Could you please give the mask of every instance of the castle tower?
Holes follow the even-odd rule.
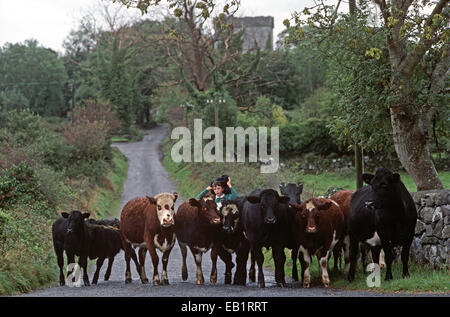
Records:
[[[260,16],[255,17],[232,17],[232,23],[234,27],[234,31],[235,33],[239,32],[244,27],[243,42],[243,52],[247,52],[249,50],[253,48],[257,45],[260,50],[273,50],[273,38],[274,18],[269,16],[268,17]]]

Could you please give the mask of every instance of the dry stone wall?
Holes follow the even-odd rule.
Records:
[[[418,218],[415,229],[415,236],[411,247],[410,254],[413,260],[421,264],[428,264],[434,267],[449,267],[450,257],[450,190],[435,190],[431,191],[423,191],[412,194],[418,213]]]

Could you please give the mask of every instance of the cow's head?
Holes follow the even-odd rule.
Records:
[[[286,185],[285,183],[280,183],[279,187],[280,189],[281,194],[289,197],[291,203],[301,204],[301,200],[300,196],[303,190],[303,184],[301,183],[296,184],[290,183]]]
[[[215,203],[213,198],[208,196],[209,197],[203,197],[199,200],[192,198],[188,201],[190,205],[197,208],[198,212],[199,219],[204,222],[214,225],[219,225],[221,222],[219,215],[217,213],[217,204]]]
[[[290,205],[294,207],[299,211],[297,211],[300,216],[306,224],[305,229],[305,233],[314,233],[318,232],[320,224],[321,214],[321,210],[326,210],[330,208],[332,201],[325,199],[313,199],[308,200],[300,205],[292,204]]]
[[[387,206],[391,200],[391,198],[396,196],[398,193],[397,187],[400,182],[400,175],[397,173],[392,173],[389,169],[385,168],[381,168],[376,171],[375,175],[365,173],[361,176],[364,182],[371,186],[375,197],[374,201],[366,202],[366,207],[370,208],[381,209]]]
[[[148,197],[151,203],[156,204],[157,212],[157,216],[161,226],[168,227],[174,225],[174,208],[175,202],[178,196],[178,195],[175,191],[173,194],[167,193],[161,193],[153,197]]]
[[[84,222],[90,215],[90,213],[83,213],[77,210],[75,210],[70,213],[62,212],[60,215],[68,220],[67,225],[67,233],[70,234],[76,234],[82,232],[84,227]]]
[[[275,190],[271,189],[262,190],[259,196],[247,196],[247,199],[250,203],[259,204],[263,217],[265,224],[275,224],[277,220],[277,211],[281,208],[287,207],[287,205],[290,199],[286,196],[279,196]]]
[[[230,234],[236,232],[238,228],[240,219],[240,213],[239,208],[237,203],[233,201],[224,201],[220,209],[219,210],[219,214],[221,218],[222,224],[222,228],[225,233]]]

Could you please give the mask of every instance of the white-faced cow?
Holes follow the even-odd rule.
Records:
[[[222,248],[221,243],[221,220],[217,212],[217,205],[211,196],[205,196],[198,200],[193,198],[188,201],[180,205],[175,216],[176,233],[182,256],[182,279],[187,281],[188,273],[186,264],[187,250],[188,245],[194,257],[196,265],[196,284],[200,285],[204,284],[204,279],[202,269],[202,255],[211,249],[212,270],[210,277],[210,282],[214,285],[217,281],[217,256],[219,255],[226,265],[226,274],[228,274],[227,282],[231,282],[231,272],[233,265],[231,255]]]
[[[140,265],[136,264],[136,268],[140,275],[141,283],[149,283],[145,271],[145,261],[146,249],[150,254],[154,268],[153,277],[153,285],[169,285],[167,273],[168,258],[176,240],[174,221],[174,205],[178,195],[176,192],[172,194],[168,193],[162,193],[152,197],[138,197],[129,201],[123,208],[120,219],[120,228],[125,254],[126,266],[125,283],[131,283],[130,260],[130,256],[134,261],[136,257],[133,247],[139,247],[139,259]],[[161,279],[159,278],[158,269],[159,258],[155,249],[159,249],[163,253],[162,260],[163,265]]]
[[[265,287],[263,268],[264,257],[262,251],[262,247],[272,247],[272,253],[275,264],[275,279],[278,286],[282,286],[286,284],[284,270],[285,257],[284,250],[285,247],[292,249],[294,245],[291,228],[292,228],[292,220],[288,208],[289,197],[285,196],[279,196],[278,192],[272,189],[256,189],[245,200],[242,213],[242,222],[244,227],[244,231],[250,245],[252,259],[255,260],[258,266],[258,286],[262,288]]]
[[[371,248],[373,258],[378,259],[381,246],[384,251],[386,263],[386,273],[385,280],[393,279],[391,269],[393,258],[393,246],[402,246],[401,258],[403,266],[403,277],[408,276],[408,263],[410,247],[413,239],[417,216],[416,208],[411,196],[402,182],[399,175],[385,168],[379,168],[374,175],[370,174],[363,174],[363,181],[370,185],[357,190],[352,196],[349,219],[350,249],[350,268],[348,276],[349,282],[354,280],[359,241],[368,244]]]
[[[321,198],[313,198],[308,200],[300,205],[290,204],[297,209],[295,221],[293,225],[296,242],[299,249],[299,258],[302,270],[301,274],[303,287],[309,288],[311,279],[309,270],[312,260],[313,255],[317,256],[323,284],[325,287],[329,287],[330,283],[328,272],[328,259],[334,247],[342,235],[344,224],[344,218],[339,206],[337,203],[329,199]]]

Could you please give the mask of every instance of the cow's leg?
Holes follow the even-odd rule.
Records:
[[[68,268],[70,264],[75,264],[75,257],[73,253],[69,252],[66,251],[67,255],[67,262]],[[68,278],[69,276],[69,275],[73,274],[73,268],[72,270],[68,270],[67,275]],[[72,278],[72,282],[76,282],[75,279],[74,275]]]
[[[382,248],[379,255],[379,263],[380,269],[383,269],[386,265],[385,258],[385,254]]]
[[[217,282],[217,260],[218,252],[217,247],[218,246],[214,245],[211,250],[210,256],[211,258],[212,263],[212,267],[210,277],[210,281],[213,285],[214,284]]]
[[[253,251],[250,252],[250,256],[251,262],[249,272],[249,280],[252,282],[256,282],[256,276],[255,261],[255,257],[253,253]]]
[[[158,270],[159,258],[156,251],[155,247],[153,245],[149,247],[149,245],[147,242],[147,247],[151,257],[153,265],[153,270],[154,268],[153,275],[153,285],[160,285],[161,283],[159,276]]]
[[[132,277],[130,267],[130,260],[134,253],[134,258],[136,266],[138,273],[140,273],[140,269],[139,265],[137,261],[136,254],[132,248],[130,243],[125,242],[122,238],[123,243],[123,247],[125,256],[126,266],[125,279],[125,283],[127,284],[132,282]]]
[[[182,256],[182,280],[185,281],[188,279],[188,274],[186,262],[187,252],[187,248],[186,244],[178,240],[178,244],[179,244]]]
[[[92,284],[97,284],[99,276],[100,270],[102,266],[105,259],[106,258],[99,257],[96,262],[96,269],[92,282]]]
[[[344,268],[344,272],[348,272],[350,263],[349,248],[350,250],[350,239],[349,235],[346,235],[343,241],[343,245],[344,261],[345,265]]]
[[[169,256],[172,249],[171,249],[164,251],[162,258],[162,263],[163,267],[162,271],[161,282],[162,285],[169,285],[169,282],[167,272],[167,268]]]
[[[285,280],[284,267],[285,262],[286,258],[284,251],[284,248],[280,245],[274,245],[272,248],[272,254],[275,264],[275,280],[278,287],[284,287],[286,284]]]
[[[318,256],[319,267],[321,268],[321,273],[322,281],[325,288],[329,287],[330,283],[328,272],[328,258],[330,254],[330,252],[328,251],[324,251],[322,250]]]
[[[401,256],[402,266],[403,271],[402,272],[402,277],[404,278],[409,276],[408,264],[410,247],[412,242],[412,238],[409,238],[402,246]]]
[[[199,285],[203,285],[204,283],[204,278],[203,276],[201,264],[202,264],[202,252],[191,247],[190,248],[190,249],[194,257],[194,258],[196,265],[196,284]]]
[[[392,279],[393,278],[392,273],[393,252],[393,248],[391,243],[388,241],[382,241],[382,246],[385,253],[386,266],[386,270],[385,281],[388,281]]]
[[[256,263],[258,266],[258,286],[261,288],[265,288],[265,283],[263,270],[264,256],[262,252],[262,247],[258,247],[257,249],[253,249],[251,253],[255,255],[254,256]]]
[[[232,269],[234,266],[232,259],[232,255],[221,247],[220,245],[218,248],[218,254],[225,264],[226,267],[225,274],[224,284],[231,284],[232,276]]]
[[[249,248],[248,241],[247,241],[242,244],[241,248],[237,251],[236,256],[236,262],[237,266],[234,278],[234,280],[233,284],[236,285],[240,285],[245,286],[246,282],[246,277],[247,263],[249,252]]]
[[[301,268],[302,270],[301,274],[302,280],[302,284],[304,288],[309,288],[310,286],[310,279],[311,281],[310,273],[311,257],[307,249],[300,245],[299,250],[299,260],[301,264]]]
[[[60,286],[64,286],[65,284],[65,277],[63,272],[64,260],[64,255],[63,257],[64,250],[65,249],[61,248],[55,246],[55,253],[57,257],[57,262],[59,267],[60,273]]]
[[[335,246],[333,249],[333,259],[334,257],[333,271],[335,271],[335,272],[339,270],[339,264],[341,257],[341,251],[343,248],[343,242],[344,241],[340,240],[339,241]]]
[[[348,279],[350,283],[354,280],[355,276],[356,267],[359,248],[359,242],[355,239],[351,237],[350,238],[350,245],[349,252],[350,262],[350,266],[348,274]]]
[[[140,270],[139,272],[141,281],[143,284],[147,284],[149,282],[145,271],[145,260],[147,249],[146,247],[140,247],[138,251],[139,256]]]
[[[292,277],[294,281],[298,281],[299,280],[298,275],[297,261],[298,251],[298,247],[294,247],[291,252],[291,259],[293,264],[292,269]]]
[[[113,263],[114,261],[114,256],[112,256],[108,258],[108,265],[107,270],[104,277],[104,281],[108,281],[110,277]]]
[[[83,278],[84,286],[90,286],[89,278],[87,272],[87,255],[81,255],[79,259],[79,263],[83,270]]]

